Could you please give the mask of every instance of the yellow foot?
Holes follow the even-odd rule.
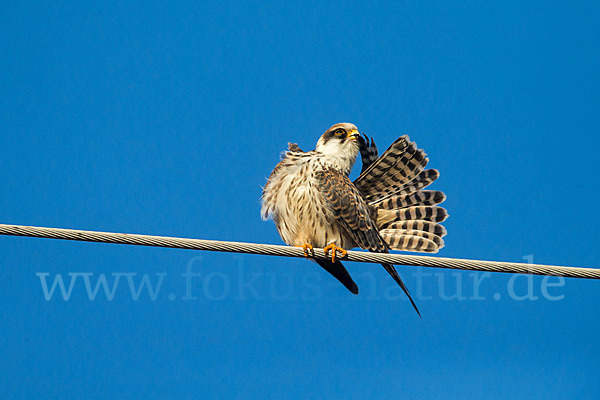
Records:
[[[332,243],[324,248],[324,251],[326,256],[328,255],[331,250],[332,253],[331,258],[333,263],[335,263],[336,259],[336,254],[339,252],[341,255],[340,259],[347,255],[347,251],[344,249],[335,245],[336,244]]]
[[[314,250],[312,245],[308,244],[304,244],[300,246],[293,246],[295,247],[299,247],[303,248],[305,257],[314,257]]]

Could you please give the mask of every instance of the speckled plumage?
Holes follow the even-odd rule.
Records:
[[[398,139],[379,157],[373,140],[362,138],[353,124],[342,123],[331,126],[320,138],[314,151],[304,152],[294,143],[289,143],[289,148],[271,174],[263,190],[262,207],[262,218],[273,219],[282,238],[288,245],[300,246],[307,244],[322,248],[332,243],[345,249],[357,247],[375,252],[387,252],[391,249],[434,252],[443,246],[444,229],[439,223],[447,217],[446,211],[437,205],[445,200],[443,192],[422,190],[440,176],[436,170],[424,170],[428,160],[424,152],[405,136]],[[339,260],[334,263],[317,260],[319,264],[332,274],[354,293],[359,292],[357,287]],[[363,162],[363,170],[355,182],[350,181],[348,175],[359,153]],[[392,265],[382,264],[385,268],[411,299],[408,291]]]
[[[357,192],[353,195],[366,211],[366,203],[347,177],[359,151],[359,141],[349,139],[340,153],[331,153],[324,150],[328,143],[338,138],[323,139],[327,133],[344,126],[348,132],[357,129],[353,124],[336,124],[322,136],[316,150],[303,152],[294,144],[290,144],[290,149],[272,172],[263,191],[262,217],[266,219],[272,217],[283,240],[289,245],[299,246],[307,243],[317,247],[324,247],[332,243],[344,248],[352,248],[358,246],[338,222],[338,216],[332,206],[331,198],[325,198],[325,186],[329,185],[331,196],[345,190],[349,196],[352,189]],[[343,182],[344,176],[348,182]],[[333,181],[340,178],[342,181]]]

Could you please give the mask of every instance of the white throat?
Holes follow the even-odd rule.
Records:
[[[326,142],[325,143],[322,137],[318,142],[315,150],[321,157],[322,162],[327,166],[335,169],[349,176],[349,174],[356,159],[359,150],[357,145],[353,142],[340,142],[339,140],[331,139]]]

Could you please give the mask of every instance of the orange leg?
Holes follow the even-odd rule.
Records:
[[[335,245],[336,244],[332,243],[324,248],[325,255],[328,255],[330,251],[332,252],[331,257],[333,263],[335,263],[336,259],[336,254],[339,252],[341,255],[340,259],[347,255],[347,251],[344,249]]]
[[[305,257],[307,257],[307,258],[311,256],[314,257],[314,250],[312,245],[308,244],[304,244],[300,246],[293,246],[295,247],[299,247],[303,248]],[[310,250],[310,254],[309,252]]]

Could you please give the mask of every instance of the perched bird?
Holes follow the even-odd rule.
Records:
[[[346,249],[357,247],[374,252],[386,253],[390,250],[437,252],[444,244],[442,238],[447,232],[439,223],[447,218],[446,210],[436,205],[446,200],[443,192],[422,190],[439,177],[438,170],[424,170],[428,161],[426,154],[405,136],[400,137],[379,157],[374,141],[362,136],[355,125],[348,123],[338,123],[326,130],[318,141],[315,150],[304,152],[295,144],[289,143],[289,149],[272,172],[263,190],[261,214],[263,219],[272,218],[282,239],[289,245],[302,247],[308,258],[315,247],[324,248],[327,255],[331,252],[331,260],[313,259],[354,294],[358,294],[358,288],[339,259],[347,254]],[[420,317],[419,311],[394,266],[390,264],[381,264],[405,292]],[[363,163],[362,173],[353,183],[348,176],[359,153]]]

